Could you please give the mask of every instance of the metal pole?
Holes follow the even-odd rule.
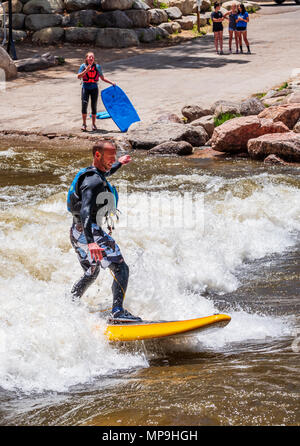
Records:
[[[12,29],[12,0],[8,0],[8,6],[9,24],[9,32],[7,48],[7,53],[10,54],[11,54],[13,60],[15,60],[17,59],[14,42],[13,40]]]

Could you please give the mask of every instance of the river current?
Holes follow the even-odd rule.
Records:
[[[245,159],[215,161],[193,158],[151,157],[141,153],[132,153],[133,162],[118,171],[111,180],[119,189],[121,214],[114,235],[130,268],[130,279],[125,302],[128,310],[147,320],[172,320],[199,317],[221,312],[231,315],[232,320],[225,328],[180,339],[136,343],[117,346],[108,342],[104,335],[105,322],[88,309],[111,304],[111,277],[108,270],[102,270],[97,280],[86,293],[80,306],[70,301],[70,289],[82,272],[69,240],[70,215],[66,209],[66,192],[78,169],[91,164],[91,154],[85,150],[31,148],[0,142],[0,425],[106,425],[117,426],[140,425],[299,425],[299,380],[300,324],[299,320],[300,188],[299,167],[271,167]]]

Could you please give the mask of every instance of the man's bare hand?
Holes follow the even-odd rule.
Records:
[[[88,247],[91,255],[92,260],[99,261],[101,261],[103,258],[102,251],[104,251],[104,249],[99,247],[100,246],[96,243],[91,243],[87,245],[89,246]]]
[[[130,155],[125,155],[121,157],[117,160],[122,164],[127,164],[133,160],[131,159]]]

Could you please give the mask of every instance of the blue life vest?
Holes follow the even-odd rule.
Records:
[[[103,181],[105,187],[107,187],[109,191],[113,194],[115,207],[117,210],[118,200],[118,193],[116,187],[111,185],[106,179],[105,176],[100,173],[94,166],[90,166],[82,169],[77,173],[69,189],[67,197],[67,208],[70,213],[80,215],[81,203],[81,199],[79,189],[79,179],[81,183],[84,176],[90,172],[95,173],[99,175]]]

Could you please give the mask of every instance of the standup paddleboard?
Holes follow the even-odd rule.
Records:
[[[126,132],[132,123],[139,121],[141,121],[134,107],[125,93],[120,87],[116,86],[111,86],[101,91],[101,95],[102,101],[107,111],[112,119],[122,132]]]
[[[195,334],[201,331],[224,327],[230,322],[231,318],[230,316],[223,314],[216,314],[210,316],[188,320],[174,321],[146,321],[135,323],[108,325],[105,331],[105,334],[110,341],[134,341],[150,339],[155,339],[182,335],[191,334]]]

